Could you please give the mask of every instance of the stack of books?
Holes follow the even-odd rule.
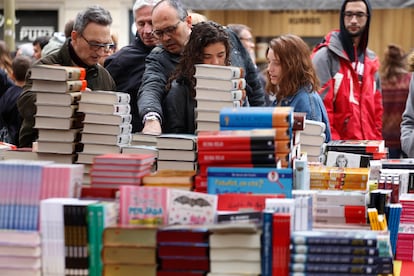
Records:
[[[158,154],[157,167],[158,170],[176,170],[197,171],[197,136],[190,134],[163,134],[157,137],[156,146],[158,150]]]
[[[245,91],[246,83],[244,76],[244,72],[242,68],[233,66],[226,66],[202,64],[195,65],[196,70],[195,74],[196,82],[196,99],[197,103],[196,114],[196,119],[197,131],[214,130],[219,130],[220,126],[219,121],[219,113],[221,108],[226,107],[240,107],[246,93]]]
[[[340,168],[336,167],[314,166],[309,166],[310,178],[310,189],[315,190],[338,190],[361,191],[368,191],[368,187],[370,168]]]
[[[256,229],[255,224],[223,224],[219,226],[210,228],[211,233],[209,237],[210,255],[210,275],[236,274],[237,275],[245,274],[252,275],[259,275],[262,273],[261,266],[261,231]]]
[[[292,151],[293,143],[293,132],[294,116],[292,107],[242,107],[240,108],[222,108],[220,112],[220,130],[241,130],[264,129],[275,129],[276,132],[274,141],[277,141],[278,145],[275,144],[275,148],[272,153],[277,160],[280,160],[282,167],[292,167],[292,160],[294,151]],[[262,162],[259,157],[259,162]]]
[[[110,154],[97,155],[94,159],[90,172],[91,182],[90,186],[98,188],[118,189],[123,185],[141,185],[141,181],[142,177],[150,173],[155,159],[153,155],[149,154],[136,154],[108,153]]]
[[[76,159],[76,153],[81,151],[80,138],[80,132],[82,128],[83,115],[78,110],[78,102],[81,96],[81,91],[85,90],[87,83],[85,79],[86,73],[85,68],[75,67],[44,65],[37,65],[32,68],[32,74],[33,84],[32,89],[36,94],[36,108],[35,123],[34,127],[39,130],[39,137],[36,146],[39,159],[53,160],[62,163],[73,163]]]
[[[414,222],[414,219],[412,215],[414,211],[414,194],[403,194],[400,198],[400,203],[402,207],[400,214],[399,224],[398,237],[396,245],[396,259],[401,260],[413,261],[414,257],[414,230],[413,226]],[[398,211],[397,214],[397,220],[398,218]]]
[[[157,243],[156,239],[157,235],[157,227],[151,226],[137,226],[133,227],[129,226],[118,225],[105,228],[103,235],[103,247],[102,251],[103,271],[102,275],[113,276],[123,275],[128,276],[138,275],[147,276],[157,276]]]
[[[313,162],[324,162],[325,140],[326,138],[325,133],[326,125],[322,122],[310,120],[305,120],[304,129],[300,133],[299,137],[300,148],[301,152],[306,152],[308,161]]]
[[[138,133],[133,133],[132,135],[132,139],[129,145],[127,145],[122,148],[122,152],[125,153],[131,153],[150,154],[148,153],[154,154],[157,158],[158,156],[158,150],[156,146],[157,142],[157,136],[153,135]]]
[[[41,270],[42,265],[41,260],[42,251],[41,246],[41,237],[39,231],[4,230],[0,230],[0,275],[19,275],[38,276],[42,275]]]
[[[361,275],[368,275],[389,274],[393,274],[393,259],[390,253],[389,235],[385,233],[363,230],[321,230],[319,231],[300,231],[292,233],[291,242],[291,252],[289,270],[290,274],[300,273],[309,274],[307,273],[338,275],[344,274]]]
[[[94,158],[99,155],[109,153],[121,153],[123,146],[129,145],[132,138],[131,133],[132,127],[131,123],[132,117],[130,113],[130,95],[127,93],[111,91],[88,91],[82,93],[82,97],[79,103],[79,111],[83,113],[85,117],[81,140],[83,147],[82,151],[78,154],[78,158],[77,162],[85,165],[84,185],[90,185],[90,176],[89,171]]]
[[[189,227],[174,225],[161,227],[157,233],[157,242],[159,265],[158,276],[167,275],[188,275],[201,276],[205,275],[209,270],[209,232],[207,227],[200,226],[198,227]]]

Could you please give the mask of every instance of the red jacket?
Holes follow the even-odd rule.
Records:
[[[367,139],[374,140],[383,140],[382,133],[382,116],[383,112],[382,99],[379,76],[378,71],[379,67],[379,63],[378,59],[374,53],[366,48],[363,73],[361,84],[359,83],[358,76],[353,67],[338,37],[339,32],[335,31],[328,34],[325,39],[326,41],[313,51],[313,62],[317,71],[322,87],[319,92],[324,102],[328,115],[331,127],[332,140],[347,140],[356,139],[363,140]]]

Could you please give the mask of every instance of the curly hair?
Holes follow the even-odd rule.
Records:
[[[9,50],[5,41],[1,40],[0,41],[0,68],[4,70],[7,74],[10,78],[11,77],[13,73],[12,64],[12,58]]]
[[[275,55],[280,59],[281,69],[280,81],[278,85],[273,85],[270,81],[269,73],[267,73],[266,92],[269,94],[275,94],[278,100],[288,96],[294,95],[301,87],[305,87],[309,88],[309,92],[319,90],[319,81],[312,63],[310,55],[310,48],[300,37],[292,34],[287,34],[271,39],[267,53],[271,48]]]
[[[408,72],[407,69],[407,62],[406,55],[403,49],[399,46],[394,44],[389,44],[385,51],[383,60],[381,63],[380,71],[381,79],[382,80],[394,85],[399,81],[400,76]]]
[[[226,49],[226,54],[225,65],[230,65],[230,47],[229,38],[225,27],[213,21],[199,22],[193,26],[191,34],[181,56],[179,63],[169,79],[166,86],[166,91],[170,90],[172,81],[177,79],[177,82],[182,82],[189,86],[192,97],[195,97],[196,93],[195,88],[196,84],[196,80],[194,76],[195,72],[195,64],[203,64],[203,49],[211,44],[218,43],[223,43]]]

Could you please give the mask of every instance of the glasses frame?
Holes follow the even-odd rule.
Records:
[[[91,42],[84,37],[83,34],[80,34],[80,35],[85,41],[89,46],[91,50],[95,51],[99,51],[102,48],[105,52],[109,52],[114,50],[115,48],[115,44],[113,43],[101,43]]]
[[[367,13],[361,12],[354,12],[348,11],[343,13],[344,17],[345,18],[351,20],[352,20],[355,16],[357,20],[361,20],[366,17],[370,17],[369,16]]]
[[[152,33],[155,38],[160,39],[165,35],[171,36],[172,35],[177,31],[178,25],[182,22],[184,21],[180,20],[179,20],[176,24],[169,26],[161,30],[153,30]]]

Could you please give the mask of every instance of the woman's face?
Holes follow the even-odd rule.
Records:
[[[337,163],[338,167],[344,168],[344,166],[345,168],[347,164],[347,160],[344,158],[338,158]]]
[[[227,65],[225,64],[226,56],[226,49],[224,43],[220,42],[210,44],[203,49],[203,64],[222,65]]]
[[[280,80],[281,72],[282,74],[282,69],[280,61],[279,56],[274,54],[274,51],[271,49],[269,49],[267,54],[268,66],[267,68],[270,79],[271,84],[275,85],[279,84]]]

